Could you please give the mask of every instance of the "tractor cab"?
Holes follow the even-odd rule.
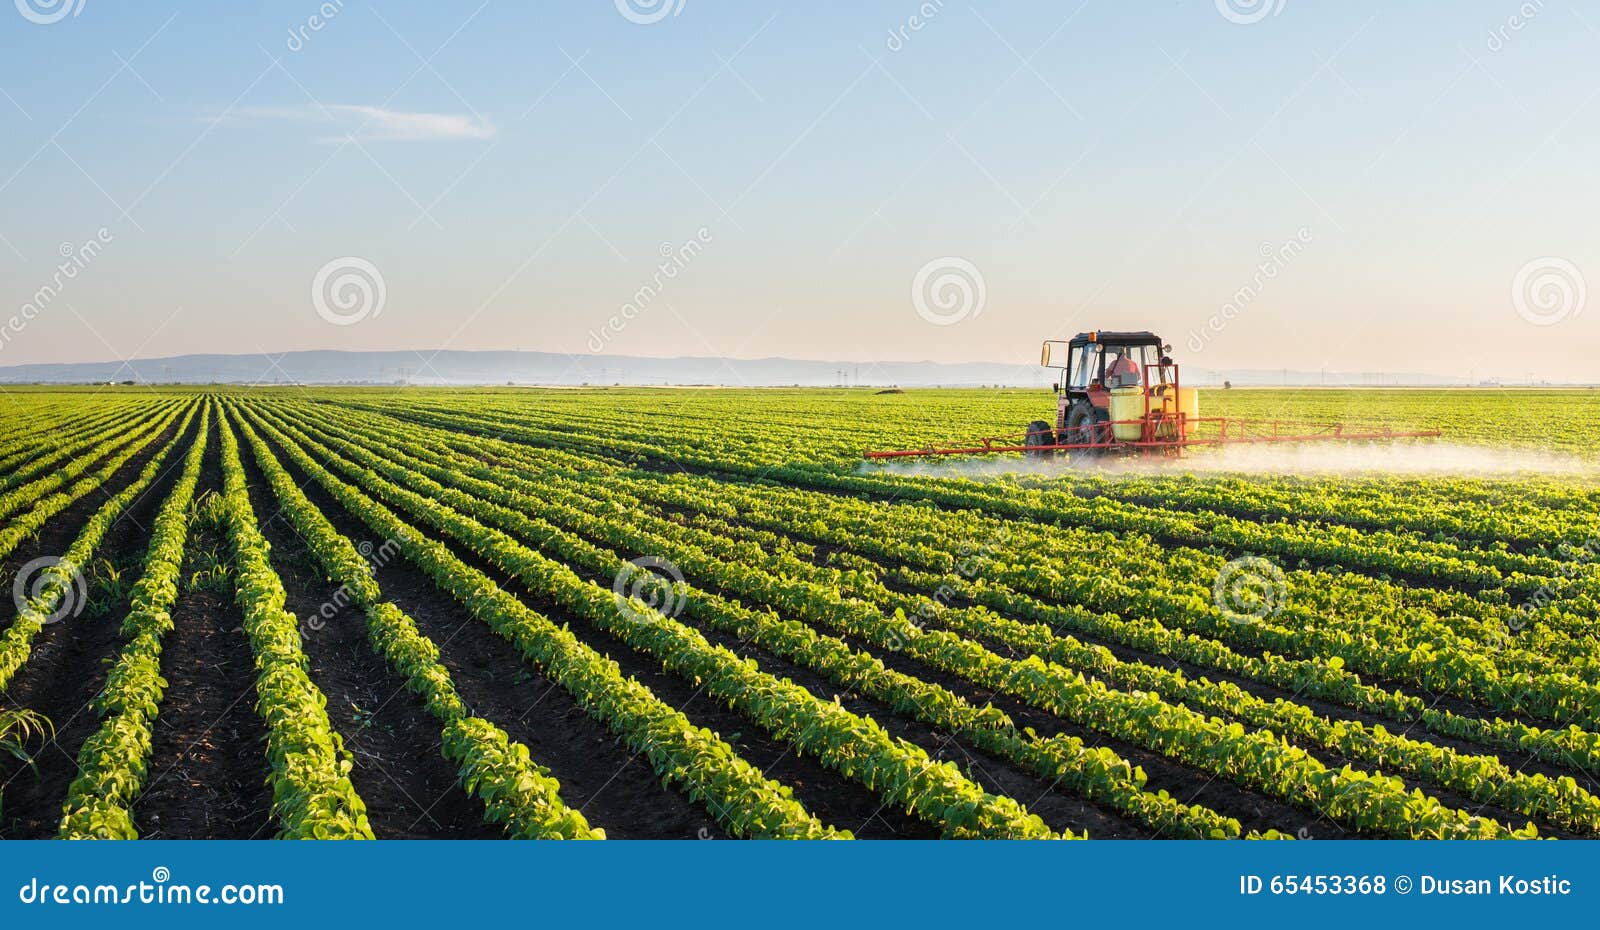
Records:
[[[1044,345],[1041,365],[1055,368],[1062,373],[1056,384],[1056,392],[1077,399],[1089,399],[1092,393],[1111,387],[1135,386],[1143,383],[1147,366],[1159,366],[1167,349],[1159,338],[1150,332],[1129,333],[1091,332],[1080,334],[1069,341],[1048,341]]]

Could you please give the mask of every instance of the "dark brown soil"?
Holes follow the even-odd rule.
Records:
[[[255,710],[255,670],[238,609],[229,601],[205,591],[192,590],[182,594],[173,613],[175,629],[168,635],[162,658],[163,676],[170,682],[154,729],[149,780],[132,809],[142,837],[151,839],[268,839],[276,832],[271,813],[272,798],[266,782],[265,729]],[[204,541],[226,545],[216,538]]]

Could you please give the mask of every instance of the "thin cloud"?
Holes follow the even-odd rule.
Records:
[[[317,139],[323,143],[339,143],[351,138],[357,141],[438,141],[492,138],[498,130],[486,120],[475,115],[396,111],[373,106],[340,104],[326,105],[309,104],[302,107],[249,107],[236,109],[230,118],[231,122],[290,122],[331,128],[331,134]]]

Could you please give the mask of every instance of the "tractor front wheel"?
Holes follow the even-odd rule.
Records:
[[[1050,451],[1046,447],[1054,445],[1056,441],[1051,425],[1044,421],[1036,421],[1028,425],[1024,445],[1028,450],[1028,455],[1047,455]]]

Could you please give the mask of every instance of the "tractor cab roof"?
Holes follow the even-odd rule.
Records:
[[[1096,331],[1096,332],[1081,333],[1071,339],[1069,345],[1075,347],[1093,343],[1110,346],[1154,346],[1159,348],[1163,343],[1159,337],[1149,331],[1128,332]]]

